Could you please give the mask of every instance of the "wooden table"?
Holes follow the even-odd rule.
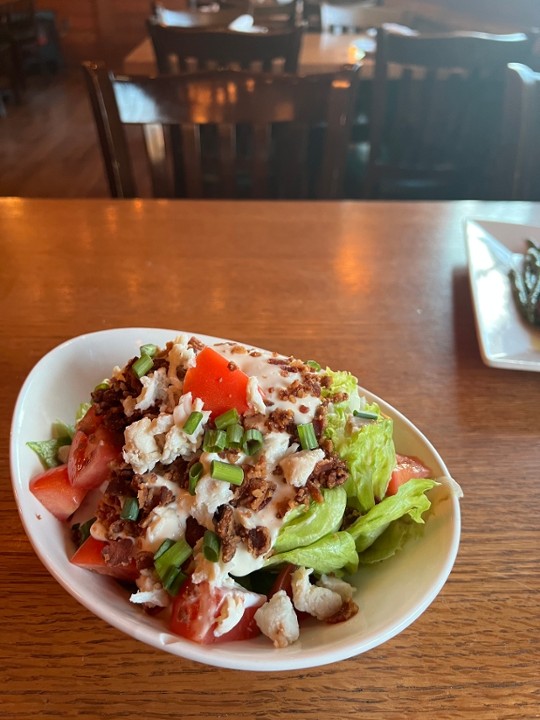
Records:
[[[357,61],[362,58],[352,49],[354,43],[359,42],[363,48],[374,50],[375,46],[374,40],[364,33],[358,34],[334,35],[330,33],[307,33],[303,35],[298,66],[299,72],[304,74],[336,71],[345,64]],[[146,38],[123,59],[123,71],[127,74],[139,74],[148,75],[155,74],[156,70],[155,58],[150,39]],[[369,56],[364,59],[361,73],[364,78],[372,74],[373,60]]]
[[[1,715],[8,720],[173,718],[250,720],[254,718],[424,720],[531,719],[539,714],[539,551],[540,381],[539,374],[491,369],[482,364],[476,339],[467,274],[462,221],[468,216],[540,224],[540,205],[516,203],[274,203],[0,199],[2,346],[0,532],[2,556],[0,619]],[[10,418],[18,391],[29,370],[47,351],[72,336],[100,329],[132,325],[173,327],[228,337],[351,370],[366,387],[400,409],[428,434],[464,490],[462,543],[454,570],[438,598],[412,626],[390,641],[364,655],[318,669],[281,673],[241,673],[198,665],[145,646],[96,619],[60,587],[39,562],[23,532],[10,488],[8,454]]]

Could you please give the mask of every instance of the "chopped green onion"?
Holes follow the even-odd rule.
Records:
[[[225,449],[226,445],[226,433],[221,430],[213,430],[211,429],[206,431],[203,442],[203,448],[204,452],[214,452],[218,453]]]
[[[132,369],[135,375],[139,378],[147,374],[153,366],[153,361],[151,357],[143,353],[133,364]]]
[[[196,462],[190,467],[188,475],[189,479],[189,491],[190,495],[195,495],[195,489],[198,482],[203,472],[203,466],[201,462]]]
[[[237,449],[241,447],[244,430],[240,424],[232,424],[227,427],[226,434],[226,448]]]
[[[137,498],[133,497],[127,497],[124,502],[121,514],[122,519],[135,521],[138,517],[139,513],[139,507],[138,503]]]
[[[172,545],[156,558],[154,558],[154,563],[156,571],[162,583],[166,577],[167,573],[171,567],[175,568],[179,568],[192,553],[192,549],[186,541],[182,538],[173,543]]]
[[[140,356],[145,355],[151,358],[153,358],[157,352],[159,350],[158,349],[157,345],[148,343],[150,344],[145,344],[140,347]]]
[[[303,450],[310,450],[318,448],[318,442],[315,433],[314,428],[312,422],[304,424],[299,424],[297,428],[299,439]]]
[[[203,417],[203,413],[201,412],[195,411],[190,414],[183,427],[184,432],[188,435],[192,435],[198,427]]]
[[[321,365],[317,362],[313,360],[307,360],[305,364],[309,366],[315,370],[318,371],[322,370],[321,369]]]
[[[244,478],[244,472],[242,467],[224,462],[213,460],[211,464],[211,478],[230,483],[234,485],[241,485]]]
[[[238,423],[239,419],[239,414],[236,408],[232,408],[215,418],[215,425],[217,429],[221,430],[225,430],[229,426]]]
[[[353,416],[365,419],[376,420],[379,418],[378,414],[373,412],[367,411],[362,411],[357,410],[353,411]]]
[[[105,380],[95,386],[94,391],[94,392],[100,390],[105,390],[109,388],[111,383],[107,380]]]
[[[187,577],[180,569],[172,566],[170,566],[167,571],[162,581],[162,584],[165,590],[172,596],[176,596]]]
[[[248,429],[244,434],[242,442],[242,449],[246,455],[253,455],[260,450],[263,444],[263,438],[262,434],[259,430],[255,429]]]
[[[154,560],[156,560],[164,554],[168,549],[174,545],[175,541],[171,539],[165,539],[161,544],[157,551],[155,552],[154,556]]]
[[[221,544],[217,534],[210,530],[206,530],[203,539],[203,552],[206,559],[212,562],[217,562],[219,559]]]

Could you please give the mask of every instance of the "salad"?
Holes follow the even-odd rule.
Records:
[[[392,420],[361,396],[356,379],[350,373],[321,368],[319,364],[228,342],[208,347],[195,337],[180,335],[161,348],[148,344],[123,368],[118,367],[91,392],[91,402],[82,405],[74,428],[57,422],[49,440],[30,443],[47,469],[31,480],[30,490],[50,512],[69,526],[75,546],[71,563],[115,578],[130,588],[130,601],[150,613],[161,613],[172,632],[201,644],[252,638],[262,633],[278,648],[296,642],[303,622],[343,623],[359,611],[355,588],[347,581],[360,565],[384,561],[400,550],[406,541],[420,532],[431,503],[427,493],[438,483],[420,459],[399,455],[394,446]],[[73,515],[81,507],[93,507],[81,522],[73,523]]]

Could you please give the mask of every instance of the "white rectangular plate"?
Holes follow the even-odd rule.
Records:
[[[535,243],[540,243],[540,227],[487,221],[474,219],[466,222],[465,229],[469,268],[469,274],[476,319],[477,332],[482,358],[488,366],[509,369],[540,372],[540,329],[528,324],[521,316],[514,300],[508,273],[511,267],[518,267],[526,250],[525,240],[530,237]]]

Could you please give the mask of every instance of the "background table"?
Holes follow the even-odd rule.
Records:
[[[357,61],[359,58],[351,48],[356,41],[361,43],[362,48],[370,48],[374,51],[376,42],[366,34],[353,34],[335,35],[328,33],[305,33],[302,38],[302,43],[298,61],[298,71],[305,74],[337,71],[345,64]],[[136,74],[151,75],[156,73],[155,57],[150,39],[146,38],[138,45],[123,59],[123,71],[127,74]],[[362,62],[361,76],[370,77],[373,71],[373,62],[372,57],[368,56]]]
[[[0,540],[2,551],[0,622],[0,713],[8,720],[75,718],[84,720],[133,718],[341,720],[345,718],[415,719],[532,719],[539,712],[538,581],[540,374],[491,369],[482,365],[476,340],[467,275],[462,223],[465,216],[540,224],[540,205],[459,203],[280,203],[129,201],[52,201],[0,199],[2,383],[0,398]],[[241,673],[198,665],[145,646],[96,619],[61,588],[40,564],[23,532],[11,493],[8,464],[9,421],[20,385],[36,361],[57,344],[78,334],[117,326],[168,326],[229,337],[353,371],[365,387],[389,401],[428,434],[464,490],[462,543],[455,567],[439,597],[413,625],[384,645],[358,657],[325,667],[285,673]]]

